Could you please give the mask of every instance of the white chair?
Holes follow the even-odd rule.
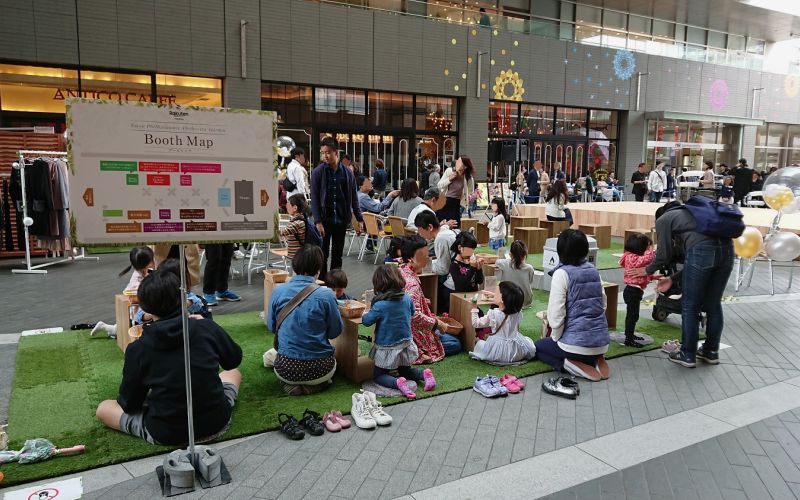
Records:
[[[763,191],[754,191],[747,194],[744,201],[746,207],[757,207],[759,208],[767,206],[763,198]]]

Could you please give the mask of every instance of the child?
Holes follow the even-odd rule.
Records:
[[[372,282],[376,296],[372,300],[370,309],[362,318],[362,325],[369,326],[375,324],[374,344],[368,356],[374,360],[374,381],[387,388],[398,389],[408,398],[415,398],[416,394],[408,387],[407,380],[424,381],[424,391],[431,391],[437,385],[431,369],[421,370],[410,366],[417,360],[419,353],[411,335],[411,318],[415,311],[411,298],[404,293],[405,281],[397,268],[393,266],[381,265],[373,274]],[[396,369],[400,377],[396,378],[388,373]]]
[[[512,243],[510,250],[511,259],[500,259],[496,261],[496,280],[499,282],[509,281],[515,284],[522,290],[524,297],[522,309],[527,309],[532,304],[533,298],[532,291],[534,284],[535,274],[533,266],[526,262],[528,251],[526,244],[523,241],[517,240]]]
[[[204,300],[191,291],[192,284],[187,265],[186,279],[187,289],[187,311],[192,319],[212,319],[212,314]],[[180,260],[172,258],[164,261],[158,266],[158,269],[171,272],[180,279]],[[146,313],[139,322],[143,323],[152,319]]]
[[[307,204],[304,194],[295,194],[289,197],[286,207],[287,212],[291,217],[289,224],[280,229],[280,235],[286,240],[288,248],[287,255],[287,260],[291,260],[300,248],[305,244],[306,236],[306,219]]]
[[[513,282],[503,281],[498,284],[499,293],[494,293],[494,304],[498,306],[489,310],[484,317],[479,318],[478,309],[474,307],[471,312],[472,318],[472,323],[475,328],[491,328],[491,334],[487,340],[478,340],[474,346],[474,350],[469,353],[470,357],[492,364],[505,365],[522,363],[534,358],[536,351],[533,339],[522,335],[519,331],[519,326],[522,319],[521,311],[524,299],[523,290]]]
[[[117,276],[122,277],[133,269],[133,272],[127,285],[123,291],[131,295],[135,295],[139,285],[146,275],[148,271],[154,268],[154,252],[150,247],[144,246],[141,246],[132,248],[129,254],[130,264]],[[100,331],[105,331],[109,338],[116,338],[117,325],[113,324],[109,325],[99,320],[92,330],[89,336],[93,336]]]
[[[619,261],[620,266],[624,268],[624,281],[626,285],[623,292],[623,297],[627,307],[625,326],[625,341],[623,345],[640,348],[645,346],[643,337],[635,335],[635,329],[639,316],[641,301],[643,297],[644,290],[649,282],[655,279],[653,275],[639,276],[633,273],[635,269],[643,268],[650,264],[656,256],[652,247],[652,243],[648,236],[641,233],[633,233],[627,239],[624,246],[624,252]]]
[[[484,281],[483,269],[483,259],[475,258],[474,251],[477,246],[477,240],[473,234],[467,231],[459,233],[450,249],[451,253],[455,256],[451,263],[449,273],[444,282],[439,288],[438,308],[440,313],[449,312],[450,292],[475,292]]]
[[[551,336],[535,341],[536,358],[550,365],[557,371],[563,371],[595,381],[608,378],[609,368],[604,356],[607,351],[610,340],[605,312],[606,298],[598,270],[587,261],[589,249],[588,241],[584,233],[578,230],[568,229],[559,235],[556,248],[560,263],[551,273],[552,278],[547,313],[547,318],[552,332]]]
[[[510,221],[506,208],[504,199],[498,197],[493,199],[491,203],[491,208],[494,215],[490,221],[482,221],[482,224],[488,225],[489,233],[489,246],[492,250],[496,250],[498,257],[501,257],[501,249],[506,246],[506,233],[507,235],[506,223]]]
[[[729,176],[724,178],[722,187],[720,189],[720,197],[719,201],[726,203],[732,203],[734,194],[732,184],[733,186],[733,178]]]
[[[151,444],[182,445],[188,442],[186,411],[184,359],[180,310],[179,279],[171,272],[158,270],[146,276],[138,289],[139,305],[156,320],[144,326],[144,332],[139,340],[127,346],[118,399],[101,401],[96,411],[97,418],[108,427],[143,439]],[[196,395],[194,410],[194,428],[198,443],[215,439],[228,429],[242,374],[236,369],[242,361],[242,350],[225,330],[210,320],[190,321],[192,385]]]
[[[385,264],[394,263],[401,264],[403,263],[402,254],[402,248],[404,239],[400,236],[393,236],[390,240],[390,242],[384,262]]]
[[[332,269],[326,275],[325,280],[325,285],[333,290],[336,296],[337,300],[352,300],[352,297],[345,293],[345,290],[348,284],[348,279],[346,273],[341,269]]]

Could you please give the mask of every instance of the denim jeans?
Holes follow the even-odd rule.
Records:
[[[450,334],[444,333],[437,331],[437,334],[444,348],[445,356],[451,356],[457,354],[461,352],[461,343],[458,337],[454,336]]]
[[[708,351],[718,351],[723,327],[723,315],[721,299],[732,270],[734,258],[732,240],[708,240],[691,247],[686,253],[683,271],[682,320],[682,352],[693,360],[695,356],[699,334],[699,314],[703,309],[706,313],[706,339],[704,344]]]
[[[375,366],[373,372],[373,380],[381,386],[393,389],[397,389],[397,378],[391,375],[391,370],[382,368]],[[401,366],[397,368],[398,374],[408,380],[420,381],[424,380],[422,369],[414,368],[407,366]]]
[[[663,192],[650,191],[649,196],[649,201],[652,202],[660,202]]]

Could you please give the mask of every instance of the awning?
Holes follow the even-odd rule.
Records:
[[[645,119],[672,120],[712,122],[735,125],[758,126],[762,126],[766,124],[764,119],[731,116],[711,115],[681,112],[667,111],[655,111],[645,113]]]

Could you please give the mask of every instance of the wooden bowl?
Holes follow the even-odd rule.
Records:
[[[461,323],[450,317],[441,316],[437,318],[447,325],[443,333],[447,333],[453,335],[459,335],[463,331],[464,327]]]
[[[499,257],[495,254],[481,253],[476,253],[475,256],[476,258],[484,260],[484,264],[495,264]]]
[[[339,310],[342,317],[350,319],[357,318],[361,317],[366,309],[366,305],[364,303],[354,300],[348,300],[338,305]]]
[[[264,271],[265,275],[268,274],[271,276],[273,283],[283,283],[288,280],[289,274],[287,271],[280,269],[269,269]]]

